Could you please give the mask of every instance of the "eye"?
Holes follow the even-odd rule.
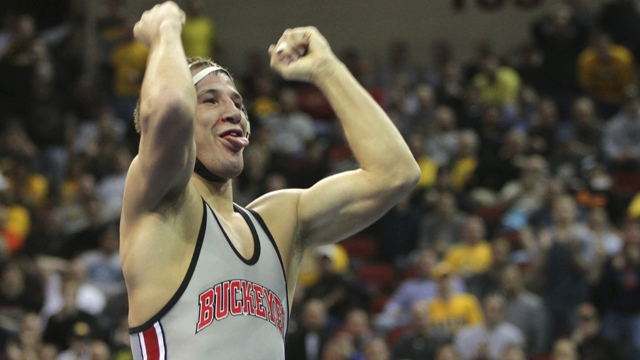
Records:
[[[210,98],[203,100],[203,103],[208,103],[215,104],[217,103],[217,99],[213,98]]]

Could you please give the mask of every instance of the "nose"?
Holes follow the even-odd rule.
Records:
[[[228,100],[227,102],[226,100],[226,105],[225,110],[222,116],[224,120],[224,121],[229,122],[235,124],[239,124],[242,119],[242,110],[237,108],[234,102],[230,100]]]

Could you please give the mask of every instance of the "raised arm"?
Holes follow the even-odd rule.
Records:
[[[271,66],[281,73],[285,79],[310,82],[319,88],[327,98],[340,120],[352,152],[360,165],[360,169],[334,175],[319,182],[309,189],[301,191],[297,200],[297,239],[303,248],[324,243],[339,241],[371,224],[414,188],[419,178],[420,170],[404,140],[384,111],[338,59],[323,36],[313,26],[285,31],[278,44],[270,46]]]
[[[137,124],[141,134],[139,153],[130,167],[125,195],[125,211],[136,213],[146,209],[152,209],[161,201],[169,196],[184,190],[190,178],[195,160],[194,125],[196,102],[196,95],[180,38],[185,15],[175,3],[168,1],[145,12],[133,29],[136,39],[146,44],[150,49],[145,76],[142,85]]]

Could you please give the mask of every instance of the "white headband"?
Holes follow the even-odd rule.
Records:
[[[218,71],[222,71],[226,73],[227,73],[227,71],[220,67],[214,66],[209,66],[200,71],[193,76],[193,84],[195,85],[200,81],[206,76],[213,72]]]

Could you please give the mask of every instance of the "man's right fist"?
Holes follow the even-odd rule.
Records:
[[[167,1],[163,3],[156,5],[151,9],[144,12],[139,20],[135,25],[133,31],[136,39],[150,47],[156,37],[161,33],[161,29],[174,29],[180,31],[185,22],[186,16],[179,6],[172,1]]]

